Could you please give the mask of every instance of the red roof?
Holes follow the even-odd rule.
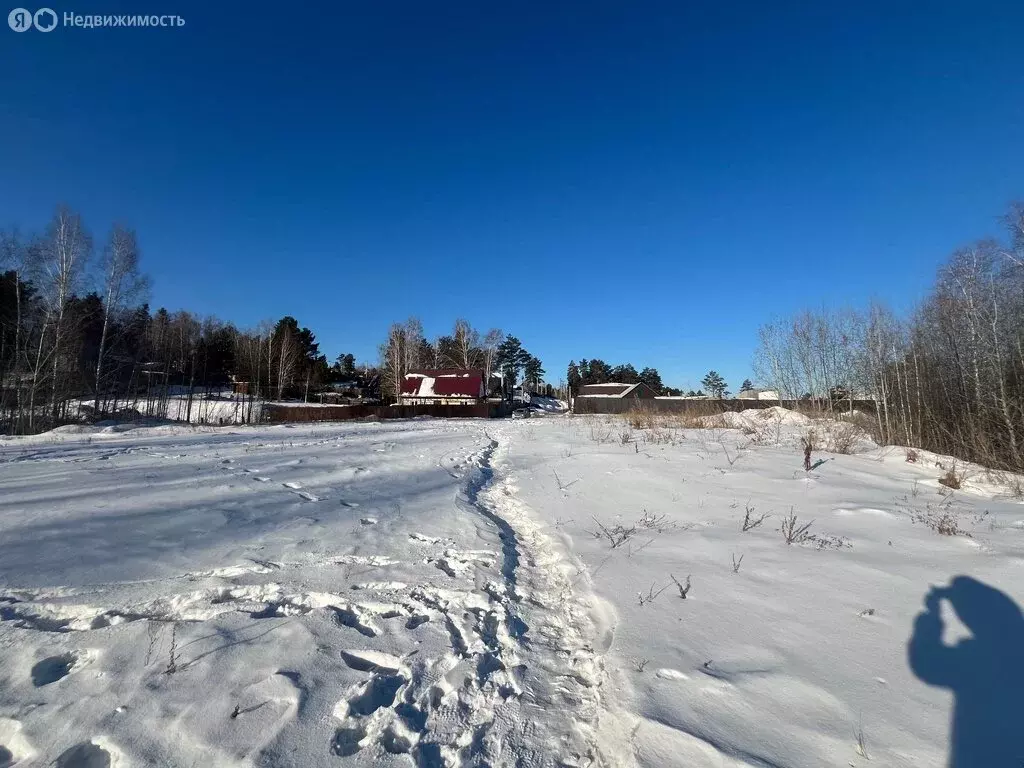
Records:
[[[479,370],[463,369],[416,369],[408,372],[402,382],[401,395],[409,397],[450,397],[479,398],[483,396],[483,372]]]

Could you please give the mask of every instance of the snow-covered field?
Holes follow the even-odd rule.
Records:
[[[518,421],[442,420],[248,428],[154,427],[125,430],[73,427],[30,438],[0,440],[0,766],[793,766],[941,766],[952,749],[967,757],[956,765],[1019,765],[1021,615],[988,587],[1024,599],[1024,506],[977,470],[958,492],[939,486],[945,458],[865,446],[857,455],[814,454],[829,461],[805,474],[796,440],[811,427],[796,415],[776,412],[777,425],[731,419],[739,429],[631,429],[618,418],[551,416]],[[812,526],[789,545],[780,529],[790,512]],[[907,644],[926,598],[933,609],[918,621],[911,670]],[[952,689],[957,693],[957,744],[950,744]]]

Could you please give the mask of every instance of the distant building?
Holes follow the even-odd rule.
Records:
[[[776,390],[762,389],[749,389],[741,390],[736,396],[737,399],[763,400],[780,400],[779,394]]]
[[[400,405],[439,405],[476,404],[485,398],[483,371],[470,369],[420,369],[408,371],[403,380],[398,400]]]
[[[653,399],[658,396],[657,392],[642,381],[634,384],[614,383],[593,384],[581,386],[576,394],[576,398],[607,398],[630,399]]]

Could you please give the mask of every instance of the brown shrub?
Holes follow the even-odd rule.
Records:
[[[838,422],[825,432],[824,450],[840,454],[850,454],[865,435],[864,430],[857,424],[850,422]]]
[[[958,490],[962,488],[962,483],[966,478],[963,472],[958,473],[955,462],[947,471],[945,475],[939,478],[938,482],[947,487],[954,490]]]

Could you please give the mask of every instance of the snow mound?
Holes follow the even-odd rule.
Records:
[[[79,434],[89,434],[97,431],[92,425],[80,424],[67,424],[55,428],[43,434],[56,435]]]
[[[807,416],[801,413],[779,406],[772,406],[765,409],[748,409],[743,411],[742,415],[758,420],[762,423],[770,421],[778,421],[787,426],[805,426],[811,424],[811,419]]]
[[[744,430],[757,430],[769,425],[776,426],[801,427],[811,425],[811,419],[805,415],[779,406],[772,406],[764,409],[746,409],[740,412],[730,411],[702,418],[702,424],[706,427],[721,427]]]
[[[749,426],[748,418],[742,413],[729,411],[721,414],[721,421],[725,427],[732,429],[742,429]]]

